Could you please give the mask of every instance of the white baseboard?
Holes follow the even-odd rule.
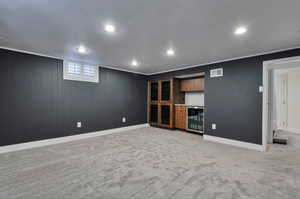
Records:
[[[263,148],[263,145],[261,145],[245,142],[234,140],[229,139],[225,138],[217,137],[215,136],[205,135],[203,136],[204,140],[220,143],[234,146],[239,147],[255,150],[261,151],[265,151],[266,150],[264,146]]]
[[[285,128],[287,129],[283,129],[281,130],[286,131],[290,133],[300,134],[300,130],[299,129],[289,128]]]
[[[78,140],[95,137],[100,136],[127,131],[136,129],[140,128],[149,127],[149,124],[145,123],[147,124],[136,125],[118,128],[111,129],[94,132],[81,134],[77,135],[61,137],[57,138],[48,139],[37,141],[30,142],[18,144],[3,146],[0,147],[0,154],[10,152],[28,149],[34,148],[51,145],[68,142]]]

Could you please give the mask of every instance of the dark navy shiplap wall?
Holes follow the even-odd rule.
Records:
[[[157,79],[198,72],[204,72],[208,73],[211,68],[224,67],[224,77],[211,79],[206,74],[205,106],[205,134],[258,144],[262,144],[262,94],[258,92],[258,88],[262,83],[262,69],[263,61],[294,56],[300,56],[300,49],[291,50],[282,52],[197,67],[149,76],[140,75],[108,69],[100,68],[100,84],[62,80],[63,64],[62,60],[55,59],[21,53],[0,49],[0,132],[1,136],[0,146],[71,135],[138,124],[146,123],[147,119],[147,79]],[[84,124],[81,129],[76,128],[76,121],[80,121]],[[217,124],[217,130],[210,129],[212,122]],[[121,121],[122,116],[127,117],[127,121],[124,125]]]
[[[146,76],[131,73],[108,69],[100,68],[100,84],[92,83],[63,80],[63,61],[61,60],[26,54],[0,49],[0,135],[1,133],[0,145],[6,145],[59,137],[83,133],[132,125],[142,124],[147,122],[147,89]],[[76,121],[82,121],[83,128],[76,128]],[[127,117],[127,121],[124,125],[121,120],[122,116]]]
[[[262,144],[262,93],[259,93],[259,86],[262,85],[262,81],[263,61],[300,55],[300,49],[296,49],[287,51],[230,61],[202,66],[149,76],[148,79],[159,79],[201,72],[206,72],[205,85],[205,134],[225,138],[257,144]],[[224,76],[220,78],[209,78],[209,69],[223,67],[224,71]],[[216,130],[212,130],[210,126],[214,123],[218,124]]]

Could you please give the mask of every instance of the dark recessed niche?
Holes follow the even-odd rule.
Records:
[[[170,123],[170,105],[162,105],[161,108],[161,122],[162,124],[169,125]]]
[[[158,105],[151,105],[150,110],[150,122],[153,123],[157,123],[158,121]]]
[[[151,85],[151,100],[153,101],[157,101],[158,99],[158,82],[152,82]]]
[[[166,101],[170,100],[170,81],[163,81],[161,85],[161,96],[162,100]]]

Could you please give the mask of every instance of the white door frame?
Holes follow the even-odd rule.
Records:
[[[280,64],[293,62],[298,61],[300,61],[300,56],[295,56],[297,57],[291,57],[287,58],[277,59],[266,61],[263,62],[263,83],[264,93],[263,91],[262,116],[263,120],[262,125],[262,137],[263,147],[266,152],[267,148],[267,144],[268,136],[270,130],[269,121],[269,107],[270,101],[269,103],[270,98],[269,93],[269,82],[270,76],[269,78],[269,73],[271,70],[283,68]]]

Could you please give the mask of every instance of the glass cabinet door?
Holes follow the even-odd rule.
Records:
[[[151,82],[151,101],[158,101],[158,85],[159,87],[158,83],[159,82]]]
[[[161,100],[164,101],[169,101],[170,99],[171,83],[168,79],[167,81],[162,81],[161,84]]]
[[[150,105],[150,123],[158,123],[158,105],[154,104]]]
[[[198,131],[203,131],[204,129],[204,110],[202,109],[198,109],[188,108],[188,129]]]
[[[173,116],[174,108],[173,93],[175,89],[173,91],[173,88],[177,88],[177,83],[174,87],[174,78],[169,78],[171,79],[155,80],[149,80],[148,83],[148,105],[147,118],[149,123],[154,126],[160,126],[166,128],[173,128],[174,126],[174,114]],[[175,84],[177,82],[175,79]]]
[[[170,124],[170,105],[161,105],[161,124],[168,125]]]

